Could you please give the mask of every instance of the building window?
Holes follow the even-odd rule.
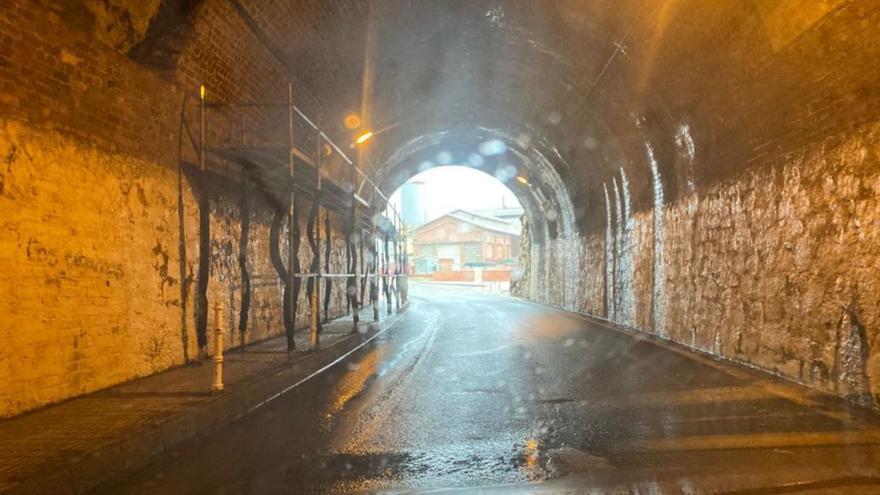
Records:
[[[430,244],[420,245],[420,254],[424,256],[435,256],[436,254],[436,249],[434,245]]]
[[[464,264],[471,263],[479,263],[482,259],[480,251],[480,243],[466,243],[462,245],[462,260]]]

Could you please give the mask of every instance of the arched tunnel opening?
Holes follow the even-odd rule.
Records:
[[[0,493],[322,492],[474,490],[572,492],[768,493],[798,490],[872,494],[880,484],[880,298],[880,93],[880,3],[874,0],[434,0],[8,0],[0,18],[0,446]],[[492,241],[425,239],[394,192],[413,179],[457,165],[502,182],[523,208],[522,220],[468,206],[447,220],[472,225]],[[496,267],[513,281],[502,295],[455,283],[425,288],[426,270],[481,278]],[[462,200],[495,194],[460,183],[448,194]]]
[[[530,153],[526,137],[520,136],[519,143],[493,131],[485,129],[468,129],[419,137],[401,147],[390,157],[381,173],[386,178],[390,190],[395,190],[408,180],[436,167],[460,164],[493,177],[514,194],[525,213],[518,236],[526,239],[516,272],[514,293],[525,296],[541,294],[550,289],[559,294],[569,289],[572,293],[568,297],[569,304],[574,304],[575,293],[574,280],[560,283],[566,275],[575,278],[573,263],[554,262],[549,259],[548,252],[573,248],[577,241],[576,222],[570,197],[560,177],[550,164],[539,155]],[[569,261],[573,262],[577,259],[570,256]],[[467,194],[463,189],[458,195]],[[477,190],[469,194],[481,194]]]
[[[408,241],[406,247],[408,258],[407,270],[410,290],[417,284],[424,288],[454,286],[477,288],[506,294],[517,293],[527,281],[524,276],[529,257],[529,248],[532,229],[526,212],[516,194],[509,187],[510,181],[526,181],[525,177],[517,174],[516,169],[503,161],[493,167],[486,166],[476,154],[471,156],[474,165],[455,165],[455,156],[447,151],[440,151],[435,157],[436,161],[424,160],[416,168],[417,172],[409,177],[390,197],[390,207],[399,212]]]

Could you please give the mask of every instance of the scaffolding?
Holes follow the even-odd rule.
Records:
[[[276,269],[284,287],[284,318],[289,350],[293,350],[297,300],[302,280],[306,281],[309,306],[310,346],[318,348],[322,323],[321,313],[322,285],[324,289],[323,322],[329,318],[329,300],[334,279],[344,279],[348,309],[353,316],[353,332],[357,329],[359,312],[368,296],[375,322],[379,320],[380,286],[390,315],[393,300],[398,308],[407,301],[406,234],[401,217],[377,183],[342,150],[319,126],[294,104],[293,83],[288,83],[286,101],[252,102],[222,102],[208,100],[205,86],[200,86],[198,96],[198,140],[194,137],[186,114],[187,104],[182,108],[181,143],[185,133],[196,152],[198,164],[181,163],[196,170],[199,178],[200,242],[204,250],[210,238],[208,215],[209,201],[204,184],[209,160],[213,164],[234,164],[242,176],[254,181],[280,205],[285,207],[288,226],[288,264],[284,267],[279,254]],[[246,113],[280,111],[286,112],[286,142],[256,142],[260,132],[250,131]],[[330,211],[346,219],[346,259],[344,272],[331,272]],[[197,328],[201,355],[207,342],[200,336],[207,331],[207,257],[200,255],[197,306]],[[300,268],[298,249],[300,234],[298,200],[302,195],[311,201],[306,231],[313,261],[307,271]],[[238,122],[238,135],[234,140],[229,133],[211,140],[208,125],[212,121],[210,112],[222,113],[224,122]],[[327,239],[321,240],[321,209]],[[270,240],[270,249],[280,249],[275,238]]]

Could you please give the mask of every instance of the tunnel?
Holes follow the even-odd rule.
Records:
[[[880,58],[880,3],[873,0],[530,0],[32,0],[9,0],[0,13],[0,229],[0,436],[18,431],[15,421],[166,373],[223,363],[223,357],[286,336],[285,353],[304,352],[339,317],[357,327],[415,317],[429,302],[408,303],[406,229],[387,197],[419,172],[446,165],[466,165],[502,180],[523,204],[522,280],[509,295],[709,362],[757,373],[815,406],[827,400],[872,424],[880,405]],[[637,358],[625,352],[616,357],[624,370]]]

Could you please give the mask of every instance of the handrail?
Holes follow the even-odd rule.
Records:
[[[210,102],[203,99],[205,109],[224,108],[254,108],[291,107],[298,116],[313,130],[318,131],[320,138],[332,148],[346,163],[350,167],[377,193],[385,203],[386,209],[390,208],[398,224],[402,224],[399,213],[390,203],[390,199],[372,179],[361,168],[357,166],[347,154],[296,105],[292,105],[286,102],[270,102],[252,101],[230,102]]]

